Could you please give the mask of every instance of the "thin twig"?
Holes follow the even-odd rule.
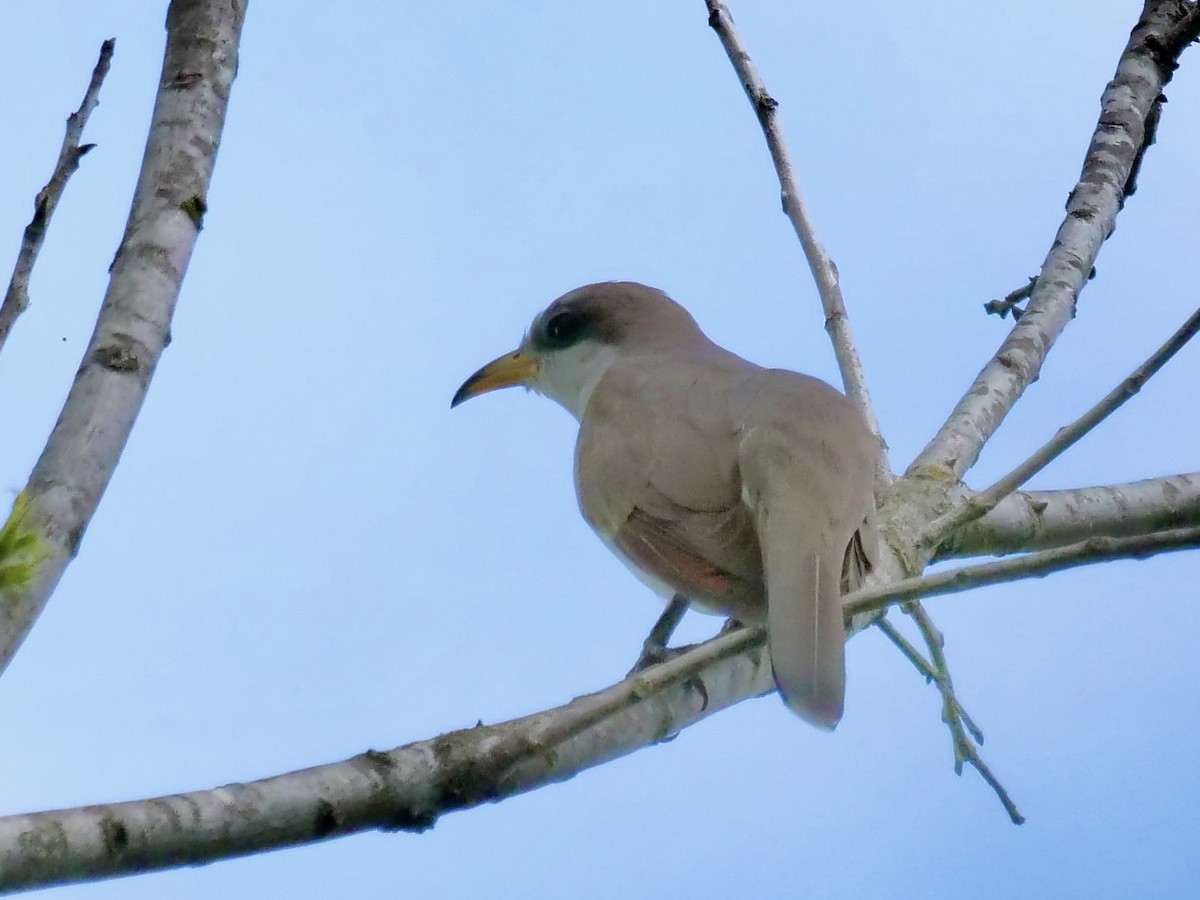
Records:
[[[963,762],[975,753],[975,748],[965,734],[964,725],[956,710],[961,707],[957,700],[949,667],[944,654],[944,635],[935,625],[919,601],[911,601],[902,605],[903,611],[912,618],[929,649],[931,666],[936,674],[935,681],[943,700],[942,720],[951,733],[955,773],[961,775]]]
[[[927,525],[919,539],[920,545],[928,549],[936,546],[952,531],[986,514],[1102,422],[1131,398],[1185,345],[1200,331],[1200,309],[1197,309],[1173,335],[1125,379],[1075,421],[1059,429],[1052,438],[1019,465],[986,489],[971,496],[962,504]]]
[[[947,707],[944,718],[951,731],[954,744],[956,774],[962,775],[962,762],[970,763],[996,795],[1012,822],[1019,825],[1024,823],[1025,819],[1002,784],[980,757],[977,745],[984,743],[984,736],[959,703],[952,689],[943,693]],[[941,685],[940,677],[918,651],[882,616],[874,622],[927,679]],[[962,732],[962,725],[968,729],[976,744],[972,744]]]
[[[1027,284],[1011,292],[1001,299],[988,301],[984,306],[985,312],[991,315],[997,315],[1003,319],[1011,312],[1014,321],[1018,321],[1024,310],[1016,305],[1029,297],[1037,280],[1037,276],[1030,276]]]
[[[16,320],[29,307],[29,284],[35,262],[43,244],[49,223],[70,177],[78,169],[81,159],[96,145],[80,143],[83,131],[92,112],[99,103],[99,91],[109,69],[116,39],[108,39],[102,43],[99,56],[83,99],[78,109],[68,117],[64,139],[51,178],[36,196],[34,214],[24,231],[21,245],[10,281],[3,301],[0,305],[0,349],[1,351]]]
[[[1200,525],[1122,538],[1096,537],[1054,549],[902,580],[891,584],[861,590],[846,596],[844,611],[847,618],[870,613],[920,597],[925,598],[964,591],[970,588],[1047,575],[1083,564],[1122,559],[1143,559],[1157,554],[1200,547]]]
[[[1114,230],[1116,217],[1123,205],[1129,180],[1151,131],[1148,123],[1174,67],[1174,57],[1164,60],[1164,47],[1179,19],[1178,2],[1148,2],[1117,64],[1116,72],[1101,97],[1101,113],[1078,180],[1068,199],[1066,213],[1048,253],[1026,310],[992,358],[987,362],[934,437],[908,468],[908,473],[944,480],[958,480],[973,466],[987,440],[997,430],[1026,388],[1037,378],[1047,356],[1076,311],[1077,302],[1105,239]]]
[[[964,726],[969,728],[973,725],[963,711],[955,693],[943,650],[944,638],[919,602],[914,601],[904,605],[904,610],[912,616],[930,649],[932,666],[935,672],[935,682],[941,691],[943,699],[943,720],[951,733],[955,773],[961,777],[964,762],[972,766],[995,793],[1013,824],[1020,825],[1026,821],[1006,789],[982,759],[977,745],[970,740],[964,732]],[[983,734],[976,728],[972,728],[972,735],[979,744],[983,744]]]
[[[880,439],[879,472],[883,478],[888,474],[886,449],[872,405],[861,360],[857,352],[841,290],[837,268],[819,240],[798,184],[778,116],[778,103],[768,92],[738,33],[726,4],[720,0],[706,0],[709,26],[714,29],[736,72],[761,126],[780,184],[783,210],[798,237],[818,290],[825,316],[825,327],[831,339],[846,393],[860,409],[871,430]]]
[[[951,733],[955,757],[955,772],[961,776],[963,762],[970,764],[993,790],[1015,825],[1026,821],[1000,781],[983,761],[963,730],[965,726],[981,745],[984,738],[963,710],[955,694],[942,648],[942,636],[915,598],[965,590],[973,587],[1027,577],[1040,577],[1084,562],[1125,558],[1141,558],[1158,553],[1200,546],[1200,527],[1192,527],[1127,538],[1093,538],[1073,545],[993,563],[967,567],[857,592],[847,597],[844,612],[849,622],[853,617],[875,612],[897,602],[912,616],[930,649],[932,663],[926,663],[919,653],[882,617],[874,621],[914,665],[936,683],[943,695],[943,719]]]
[[[964,762],[972,765],[997,796],[1012,822],[1018,825],[1023,824],[1025,820],[1003,785],[981,758],[976,745],[967,736],[964,729],[968,722],[957,699],[943,649],[945,639],[918,601],[912,601],[903,605],[904,610],[913,618],[930,650],[932,667],[935,673],[935,680],[942,694],[943,704],[942,719],[951,733],[955,773],[961,776]],[[975,728],[973,734],[979,743],[983,742],[982,734]]]
[[[882,616],[872,621],[929,683],[935,683],[940,689],[939,675],[916,647],[911,644],[887,618]],[[974,740],[981,745],[985,742],[984,734],[957,699],[956,695],[951,695],[956,713]]]
[[[966,760],[979,774],[997,796],[1013,824],[1024,825],[1025,819],[1018,809],[1003,785],[979,756],[978,753],[973,752],[967,756]]]

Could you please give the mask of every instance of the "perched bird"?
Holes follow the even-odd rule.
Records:
[[[844,627],[840,595],[857,587],[878,556],[873,489],[877,443],[856,408],[843,394],[814,377],[753,364],[711,342],[686,310],[661,291],[632,281],[586,285],[561,296],[536,317],[518,348],[479,369],[457,390],[451,406],[494,389],[522,385],[556,400],[580,421],[573,468],[580,512],[608,547],[658,593],[673,598],[677,622],[684,598],[694,606],[747,623],[766,622],[769,653],[777,686],[788,707],[812,724],[832,730],[842,716],[845,690]]]

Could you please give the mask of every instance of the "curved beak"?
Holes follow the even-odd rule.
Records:
[[[451,402],[451,409],[467,400],[484,393],[504,388],[520,385],[526,385],[537,374],[539,362],[536,356],[523,349],[519,349],[502,356],[486,364],[467,379],[456,392]]]

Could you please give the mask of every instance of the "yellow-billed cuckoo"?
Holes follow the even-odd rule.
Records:
[[[480,368],[454,395],[452,406],[491,390],[520,384],[554,399],[580,421],[573,472],[582,515],[612,551],[678,610],[666,634],[689,603],[746,623],[766,621],[769,653],[776,682],[787,706],[814,725],[832,729],[842,716],[845,689],[844,630],[840,594],[857,587],[878,556],[873,488],[876,442],[857,410],[844,395],[820,380],[790,371],[758,367],[711,342],[686,310],[660,291],[631,281],[583,286],[560,297],[536,317],[518,349]]]

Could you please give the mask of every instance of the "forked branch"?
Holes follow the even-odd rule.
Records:
[[[50,221],[71,176],[79,167],[81,159],[93,148],[94,144],[81,144],[83,131],[92,112],[98,104],[101,85],[109,70],[116,39],[109,39],[102,43],[99,56],[83,99],[78,109],[68,117],[64,139],[51,178],[35,197],[33,217],[25,229],[12,276],[0,308],[0,350],[1,352],[16,320],[29,306],[29,286],[34,266],[44,241]]]
[[[1185,44],[1175,39],[1180,27],[1195,15],[1195,5],[1181,0],[1148,1],[1101,99],[1102,110],[1079,179],[1067,202],[1067,214],[1056,235],[1025,310],[995,355],[984,367],[936,435],[907,470],[909,474],[958,479],[974,465],[984,444],[1001,424],[1025,389],[1036,379],[1049,352],[1075,312],[1077,299],[1093,268],[1103,242],[1111,234],[1158,115],[1162,94]]]
[[[978,749],[984,740],[983,733],[975,724],[958,700],[943,664],[942,670],[936,669],[934,664],[924,658],[884,616],[874,621],[880,629],[922,675],[937,687],[943,698],[943,720],[951,733],[956,773],[961,775],[963,763],[972,766],[994,792],[1014,824],[1023,824],[1025,820],[1006,789],[982,759]],[[937,645],[941,633],[934,628],[932,633],[922,630],[923,636],[931,648]],[[928,617],[924,616],[925,621],[931,626]]]
[[[970,496],[967,501],[925,526],[919,541],[930,552],[950,533],[965,524],[983,516],[1096,427],[1137,393],[1200,329],[1200,309],[1197,309],[1172,336],[1124,380],[1080,417],[1060,429],[1040,448],[1019,465],[986,489]]]

